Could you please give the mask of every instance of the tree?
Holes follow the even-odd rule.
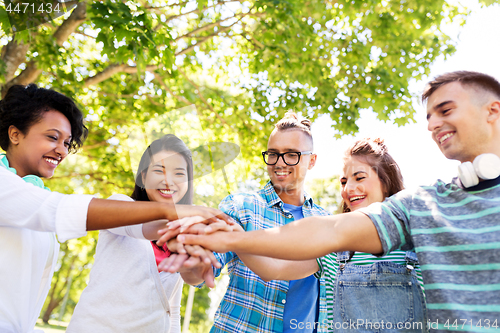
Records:
[[[295,110],[314,120],[323,113],[330,116],[339,135],[355,132],[360,109],[371,108],[381,119],[401,125],[413,119],[412,97],[407,88],[409,79],[419,79],[429,72],[429,65],[438,57],[452,53],[454,48],[449,38],[439,29],[443,21],[461,19],[466,11],[442,0],[374,0],[366,1],[236,0],[216,1],[132,0],[74,1],[67,4],[75,7],[70,13],[27,30],[11,29],[11,25],[22,21],[6,0],[0,12],[2,50],[0,58],[0,82],[2,95],[13,85],[33,82],[62,92],[74,98],[84,110],[90,134],[80,154],[59,167],[56,177],[46,183],[53,189],[65,193],[95,193],[104,197],[116,192],[130,193],[133,186],[132,145],[127,143],[132,135],[143,131],[147,122],[160,118],[168,120],[169,125],[162,132],[175,131],[189,137],[200,137],[195,147],[213,142],[233,142],[241,148],[240,156],[230,166],[198,180],[198,201],[214,206],[229,192],[265,182],[266,178],[259,153],[264,149],[273,125],[287,110]],[[194,131],[176,110],[193,104],[201,129]],[[64,259],[60,267],[73,267]],[[255,181],[243,183],[247,178]]]
[[[339,212],[339,208],[342,200],[340,192],[341,192],[341,187],[339,179],[339,175],[326,178],[319,178],[308,180],[306,184],[306,189],[309,195],[314,199],[316,204],[324,208],[332,214],[335,214]]]
[[[56,270],[53,277],[50,291],[44,305],[41,317],[46,324],[56,312],[64,316],[67,311],[72,315],[72,310],[76,304],[82,291],[86,286],[96,247],[96,232],[92,232],[86,236],[77,240],[71,240],[61,244],[59,259],[60,266]],[[67,292],[69,301],[65,309],[61,313],[61,304]]]

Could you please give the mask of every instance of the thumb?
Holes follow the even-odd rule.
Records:
[[[215,286],[214,276],[212,268],[209,268],[205,273],[203,277],[207,286],[210,288],[214,288]]]

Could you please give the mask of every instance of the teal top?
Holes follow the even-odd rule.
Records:
[[[39,177],[35,175],[28,175],[24,177],[21,178],[25,181],[39,187],[43,189],[50,190],[50,189],[44,186],[43,180]],[[4,167],[15,174],[17,174],[17,170],[9,166],[9,163],[6,154],[2,153],[1,155],[0,153],[0,165]]]
[[[382,203],[375,203],[359,210],[370,218],[376,227],[385,254],[397,249],[406,250],[415,249],[420,263],[426,292],[426,299],[431,329],[442,331],[499,332],[500,315],[500,177],[492,180],[486,180],[473,187],[464,189],[459,180],[455,178],[450,184],[438,180],[433,186],[422,186],[412,191],[404,190],[387,199]]]

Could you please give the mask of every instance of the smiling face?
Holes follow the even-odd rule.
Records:
[[[482,93],[471,87],[465,86],[458,82],[453,82],[444,85],[437,89],[429,98],[427,104],[427,110],[428,130],[432,132],[432,137],[444,155],[449,159],[454,159],[462,162],[469,161],[473,161],[475,157],[483,153],[489,152],[493,140],[491,130],[488,125],[488,98]]]
[[[147,195],[150,201],[178,203],[184,196],[187,193],[189,184],[188,181],[187,162],[181,154],[171,151],[160,151],[152,156],[152,161],[147,171],[142,180],[146,190]]]
[[[54,110],[44,112],[40,121],[36,123],[28,129],[27,133],[22,133],[14,126],[10,126],[9,131],[10,144],[7,152],[7,156],[11,167],[15,168],[19,176],[34,175],[47,178],[52,177],[56,168],[67,155],[71,139],[71,126],[67,118],[61,113]]]
[[[343,172],[343,176],[341,178],[341,194],[344,201],[348,208],[352,211],[369,206],[371,203],[383,201],[385,198],[382,184],[375,170],[363,159],[354,156],[350,156],[345,161]]]
[[[301,195],[302,193],[305,177],[308,170],[314,166],[316,159],[316,155],[300,155],[300,162],[296,165],[292,166],[286,165],[281,157],[275,165],[267,165],[267,170],[273,185],[278,195],[282,198],[288,195]],[[282,131],[276,130],[272,132],[268,142],[268,151],[278,153],[293,152],[312,151],[312,144],[310,138],[300,130],[286,130]]]

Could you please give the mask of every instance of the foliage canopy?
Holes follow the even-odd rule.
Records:
[[[409,80],[417,80],[429,73],[429,66],[437,57],[454,52],[453,42],[441,29],[442,22],[461,19],[466,11],[440,0],[337,0],[225,0],[174,1],[170,0],[89,1],[70,1],[74,8],[70,13],[27,30],[13,32],[10,24],[6,6],[0,8],[1,33],[0,82],[3,95],[11,85],[35,82],[73,97],[85,112],[90,134],[78,158],[69,159],[48,184],[52,189],[65,193],[82,192],[107,196],[115,192],[130,193],[133,185],[130,136],[143,131],[147,123],[158,118],[166,119],[169,125],[162,131],[180,133],[194,139],[191,148],[217,141],[235,142],[242,152],[225,174],[220,171],[199,181],[200,192],[196,202],[215,206],[230,191],[257,186],[266,180],[260,159],[260,151],[264,150],[273,125],[288,109],[297,111],[313,120],[324,113],[330,116],[338,135],[355,133],[360,109],[371,108],[380,119],[401,125],[413,120],[412,96],[407,88]],[[199,128],[193,128],[177,111],[189,105],[194,105]],[[88,257],[76,259],[62,251],[69,260],[84,260]],[[72,269],[71,263],[65,262],[60,267]],[[256,179],[254,183],[241,182],[248,178]],[[92,247],[84,252],[92,254]]]

